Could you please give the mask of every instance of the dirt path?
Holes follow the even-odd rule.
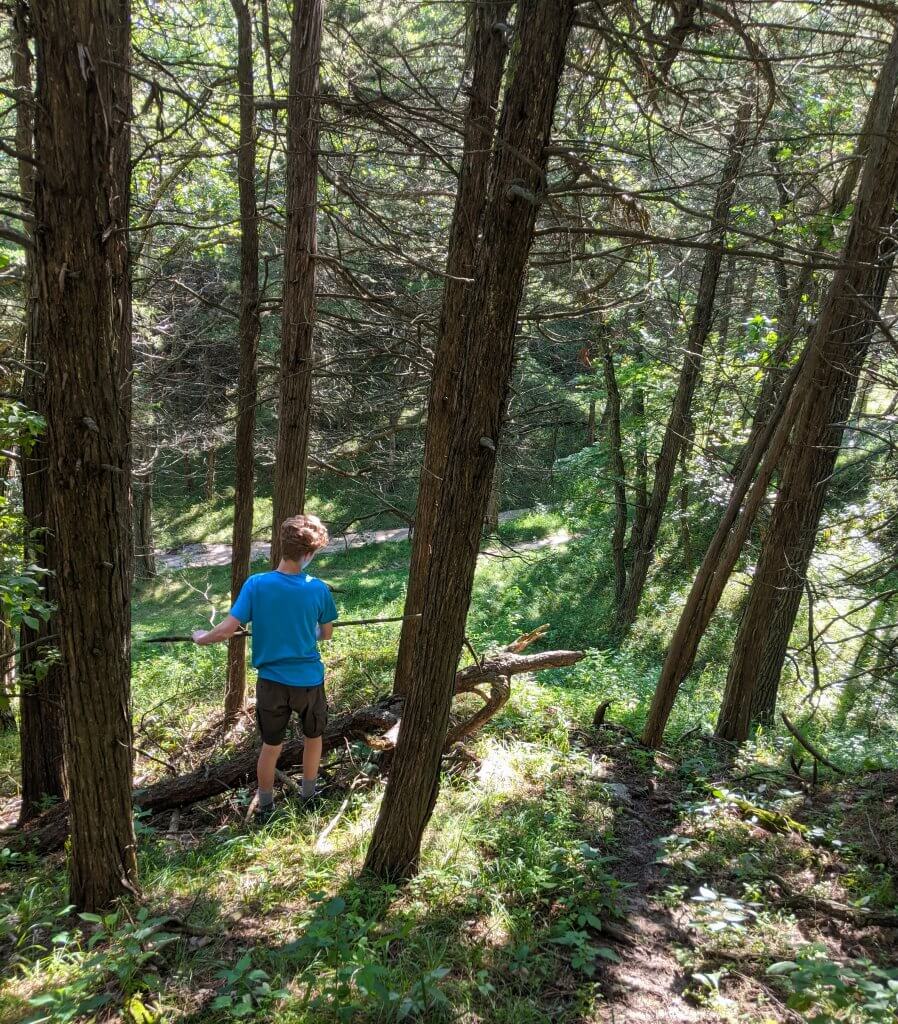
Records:
[[[629,885],[626,928],[633,945],[616,945],[621,961],[607,966],[604,972],[605,1005],[600,1007],[596,1019],[604,1024],[709,1024],[722,1019],[716,1014],[691,1003],[682,996],[685,977],[672,948],[692,945],[689,935],[656,900],[664,884],[659,864],[657,840],[670,833],[675,825],[677,793],[673,780],[658,783],[631,763],[627,740],[619,741],[606,733],[598,750],[607,761],[607,784],[620,811],[615,825],[614,876]]]
[[[229,565],[231,560],[231,545],[223,542],[189,544],[173,550],[156,552],[157,568],[171,570]],[[409,536],[408,527],[347,533],[334,540],[324,549],[324,553],[335,553],[374,544],[406,541]],[[511,552],[516,553],[548,547],[556,547],[570,539],[571,535],[564,529],[541,539],[486,549],[485,554],[497,556]],[[253,561],[269,557],[270,546],[268,542],[258,541],[253,543],[251,557]],[[499,514],[499,522],[504,523],[518,518],[530,510],[510,510]]]

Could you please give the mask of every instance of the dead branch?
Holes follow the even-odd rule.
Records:
[[[790,720],[785,712],[781,712],[781,718],[789,732],[799,743],[803,748],[809,752],[816,761],[825,765],[839,774],[844,774],[843,770],[833,762],[825,755],[808,739],[799,730]]]

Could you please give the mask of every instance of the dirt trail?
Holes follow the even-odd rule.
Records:
[[[229,565],[231,560],[231,545],[223,542],[210,543],[194,543],[172,550],[155,552],[158,568],[171,570]],[[333,540],[323,549],[325,553],[333,553],[375,544],[406,541],[409,536],[409,528],[397,528],[346,533]],[[498,556],[511,551],[516,553],[548,547],[556,547],[572,538],[566,530],[562,530],[537,540],[516,543],[512,545],[489,548],[483,553]],[[251,559],[255,561],[269,557],[270,545],[267,541],[253,542]],[[504,523],[520,517],[530,510],[508,510],[499,514],[499,522]]]
[[[720,1016],[687,1001],[682,994],[685,976],[673,953],[674,946],[691,946],[690,938],[666,910],[654,902],[663,885],[662,872],[656,861],[659,851],[656,840],[670,833],[674,827],[677,794],[672,782],[655,783],[651,777],[630,764],[625,740],[619,745],[609,736],[597,750],[608,760],[606,782],[620,810],[614,832],[619,845],[612,851],[617,858],[612,868],[616,877],[629,885],[626,930],[632,938],[632,945],[616,945],[621,961],[607,966],[603,975],[605,1003],[599,1007],[596,1019],[604,1024],[706,1024],[720,1021]]]

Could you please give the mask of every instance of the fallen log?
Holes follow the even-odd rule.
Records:
[[[460,670],[456,678],[456,695],[476,693],[484,700],[484,706],[451,728],[447,736],[447,746],[475,733],[507,702],[510,692],[510,679],[513,675],[572,665],[584,657],[584,653],[575,651],[551,651],[524,656],[514,644],[479,663]],[[163,780],[149,787],[135,789],[132,796],[134,808],[152,815],[181,808],[247,784],[254,780],[258,750],[253,746],[220,761],[210,760],[193,772]],[[327,753],[354,741],[371,742],[379,749],[389,748],[395,740],[401,719],[402,699],[394,696],[332,719],[323,735],[323,751]],[[39,853],[47,853],[62,847],[68,835],[68,806],[61,802],[23,826],[0,833],[0,842],[17,849],[27,848]],[[302,738],[285,742],[278,766],[281,770],[301,766],[303,756]],[[480,692],[480,687],[489,684],[490,696]],[[391,742],[376,741],[389,735]]]

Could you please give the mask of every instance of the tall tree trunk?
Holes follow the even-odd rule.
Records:
[[[502,480],[502,465],[497,453],[490,489],[485,519],[485,527],[489,533],[494,534],[498,532],[501,506]]]
[[[142,579],[153,579],[156,575],[156,568],[152,520],[153,506],[153,478],[154,472],[152,464],[148,464],[135,474],[134,479],[135,490],[134,499],[134,519],[135,541],[134,545],[135,565],[135,574]]]
[[[393,691],[402,696],[410,676],[420,619],[414,617],[421,611],[435,522],[439,513],[437,501],[454,413],[453,404],[464,335],[464,311],[484,209],[498,99],[507,51],[505,32],[497,26],[507,19],[512,3],[472,4],[472,23],[469,43],[472,64],[468,106],[465,121],[462,159],[451,230],[449,235],[446,274],[429,399],[423,464],[420,473],[411,559],[405,604],[405,619],[401,632]]]
[[[679,494],[680,532],[680,552],[684,566],[688,567],[691,562],[692,535],[689,519],[689,509],[690,493],[688,473],[688,465],[695,438],[695,424],[693,419],[690,415],[686,425],[686,436],[680,452],[680,466],[681,482]]]
[[[211,501],[215,498],[216,492],[216,474],[217,448],[211,447],[206,450],[206,468],[204,488],[204,496],[207,501]]]
[[[877,89],[872,102],[877,108],[875,123],[879,126],[865,166],[863,179],[839,267],[835,273],[814,332],[802,356],[787,378],[771,415],[757,437],[730,496],[729,502],[697,573],[669,647],[643,733],[643,741],[650,746],[659,745],[679,687],[692,666],[699,643],[719,601],[796,422],[813,399],[815,382],[827,355],[831,360],[833,338],[858,336],[857,307],[864,308],[864,324],[870,317],[864,296],[870,293],[871,271],[876,265],[882,229],[888,222],[894,190],[885,201],[873,190],[876,175],[886,170],[885,157],[893,147],[885,137],[898,68],[898,36],[896,32],[881,77],[890,84],[888,89]],[[757,480],[751,481],[760,465]]]
[[[696,574],[667,651],[647,719],[642,738],[646,745],[656,747],[660,745],[665,727],[681,683],[692,667],[700,641],[714,613],[775,472],[801,403],[803,375],[801,371],[809,357],[807,348],[789,375],[767,422],[754,441],[739,477],[734,484],[726,507]]]
[[[673,405],[655,467],[652,490],[638,544],[633,546],[633,559],[624,593],[616,609],[617,629],[627,629],[635,621],[653,557],[678,458],[686,439],[693,398],[700,378],[704,346],[712,328],[716,293],[722,262],[724,239],[730,216],[730,211],[746,149],[754,104],[746,102],[739,107],[711,219],[709,235],[716,244],[706,250],[697,299]]]
[[[612,537],[612,559],[614,570],[614,588],[615,606],[621,601],[626,583],[625,545],[628,515],[626,485],[626,473],[622,449],[621,416],[621,399],[616,376],[611,346],[604,327],[601,326],[601,351],[607,398],[605,417],[608,428],[608,438],[613,485],[615,510]]]
[[[640,548],[648,505],[648,460],[646,438],[646,415],[644,390],[640,382],[633,387],[632,414],[635,421],[637,434],[635,446],[633,496],[633,515],[628,543],[625,549],[625,558],[627,565],[632,564],[634,551]],[[639,341],[634,344],[633,355],[634,362],[642,366],[645,356],[643,344]]]
[[[57,577],[55,626],[61,657],[71,831],[69,898],[76,907],[93,910],[136,888],[137,873],[131,803],[132,746],[130,712],[130,594],[132,570],[130,487],[131,314],[127,233],[129,208],[130,16],[128,0],[43,0],[32,7],[37,61],[37,100],[35,106],[35,326],[41,352],[53,354],[46,367],[48,528],[53,537],[51,567]]]
[[[16,720],[12,708],[12,697],[14,693],[16,681],[15,634],[4,618],[0,618],[0,732],[12,731],[16,726]],[[12,459],[0,458],[0,494],[5,496],[14,464]]]
[[[280,561],[279,527],[283,520],[304,511],[312,389],[313,332],[315,321],[315,280],[318,156],[320,109],[320,66],[323,0],[293,0],[287,121],[287,200],[278,414],[278,432],[274,475],[271,559],[273,567]]]
[[[15,716],[12,709],[12,696],[14,692],[16,683],[15,662],[15,634],[4,621],[0,621],[0,732],[6,732],[15,729],[16,725]]]
[[[882,244],[880,227],[874,219],[860,230],[875,236],[880,248],[880,266],[865,266],[866,282],[859,276],[854,283],[863,289],[843,297],[839,320],[831,321],[829,336],[819,340],[825,347],[783,465],[781,484],[733,647],[726,687],[717,726],[717,735],[737,742],[747,738],[752,720],[772,723],[781,673],[804,587],[828,488],[874,326],[870,309],[877,317],[896,255],[894,236]],[[892,203],[898,193],[898,136],[894,136],[893,167],[885,153],[876,171],[882,175],[878,187],[893,186]],[[898,102],[891,130],[898,133]]]
[[[406,704],[391,773],[366,860],[366,868],[384,878],[404,878],[417,872],[421,839],[438,795],[441,756],[476,565],[480,534],[505,412],[513,358],[516,319],[523,291],[538,204],[545,192],[546,152],[575,0],[519,0],[509,80],[502,111],[483,222],[483,235],[474,265],[474,282],[468,293],[462,343],[466,358],[458,364],[458,384],[453,390],[452,415],[436,502],[440,528],[432,530],[430,562],[423,595],[422,615],[406,690]]]
[[[239,360],[235,460],[234,518],[232,535],[231,596],[235,601],[250,571],[254,500],[254,436],[257,396],[257,359],[260,329],[258,264],[259,254],[259,234],[255,176],[256,158],[252,20],[246,0],[231,0],[237,22],[238,54],[238,78],[240,94],[240,142],[238,166],[241,228],[241,299],[239,329]],[[244,705],[246,686],[246,638],[241,636],[231,638],[228,645],[228,669],[224,711],[226,723],[234,721]]]
[[[51,657],[49,635],[54,630],[41,619],[37,629],[22,626],[20,666],[20,755],[22,798],[19,821],[25,823],[38,813],[46,798],[63,799],[65,794],[61,673]],[[31,36],[27,5],[19,0],[13,11],[13,41],[12,64],[17,114],[16,149],[23,156],[18,165],[19,188],[33,209],[34,167],[28,158],[33,154],[33,98],[29,41]],[[25,545],[29,560],[44,566],[50,564],[53,539],[46,531],[47,519],[46,439],[41,436],[21,458],[22,501],[27,533]],[[42,339],[34,329],[35,309],[33,298],[33,259],[31,251],[26,249],[23,289],[25,333],[23,399],[27,406],[42,415],[46,412],[45,389],[46,355]],[[54,600],[52,576],[42,578],[43,598],[50,603]]]

